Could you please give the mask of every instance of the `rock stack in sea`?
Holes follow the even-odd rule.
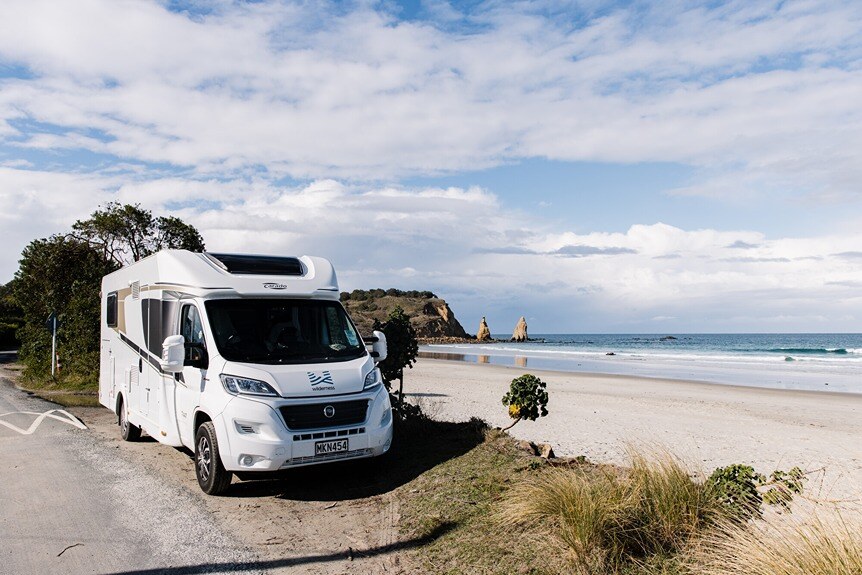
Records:
[[[491,340],[491,335],[489,327],[484,316],[483,315],[476,337],[476,341],[487,341]]]
[[[512,336],[511,341],[518,342],[523,342],[528,340],[527,325],[525,318],[522,316],[518,322],[515,328]]]

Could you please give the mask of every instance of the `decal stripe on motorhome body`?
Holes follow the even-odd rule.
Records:
[[[129,339],[124,333],[120,332],[119,334],[122,341],[143,359],[144,359],[160,373],[163,375],[167,374],[161,368],[160,358],[154,358],[150,352],[141,348]]]

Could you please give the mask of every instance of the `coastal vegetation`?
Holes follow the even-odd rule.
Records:
[[[404,310],[396,306],[390,313],[386,321],[382,323],[375,320],[373,330],[383,331],[387,341],[387,358],[378,364],[387,390],[392,391],[392,383],[397,379],[399,383],[399,388],[395,404],[397,409],[401,408],[403,403],[403,384],[405,367],[411,369],[418,355],[418,342],[416,332]]]
[[[512,380],[509,391],[502,398],[503,405],[508,407],[508,414],[514,420],[504,431],[509,429],[523,419],[533,421],[548,414],[547,408],[548,398],[545,382],[531,374],[525,374]]]
[[[813,515],[789,513],[789,509],[776,502],[779,512],[762,518],[771,497],[763,496],[780,484],[792,494],[782,500],[789,505],[793,494],[802,492],[800,479],[788,479],[802,472],[779,472],[767,476],[745,473],[746,465],[721,468],[707,478],[692,472],[681,460],[666,452],[630,451],[629,464],[623,467],[590,463],[585,457],[545,459],[528,452],[502,430],[482,427],[482,440],[476,447],[427,471],[410,484],[410,493],[401,505],[402,529],[413,536],[436,532],[445,525],[444,533],[418,550],[418,558],[426,572],[436,574],[475,572],[494,574],[524,573],[529,574],[573,573],[581,575],[859,575],[862,564],[862,544],[857,535],[861,526],[826,506]],[[729,496],[738,482],[744,489],[753,484],[758,497],[751,493],[744,503]]]
[[[808,518],[800,519],[787,515],[782,516],[782,520],[770,522],[758,521],[742,527],[732,523],[722,524],[705,536],[688,560],[688,572],[694,575],[857,575],[862,572],[862,524],[843,516],[841,512],[819,510]]]
[[[17,330],[22,326],[22,315],[23,313],[14,296],[14,282],[0,285],[0,350],[5,350],[17,348],[20,343],[17,336]]]
[[[708,483],[694,481],[681,463],[669,455],[648,459],[641,454],[631,453],[629,468],[619,470],[606,469],[599,473],[586,473],[580,468],[551,468],[526,481],[519,482],[506,496],[499,512],[502,522],[527,527],[550,526],[552,534],[567,547],[577,572],[586,574],[619,572],[640,564],[657,565],[673,560],[693,538],[722,517],[722,506]]]

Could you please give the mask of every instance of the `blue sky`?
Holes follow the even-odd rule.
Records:
[[[211,250],[325,255],[335,262],[343,288],[394,287],[432,290],[446,298],[469,331],[486,315],[495,333],[508,331],[525,314],[533,332],[859,331],[862,318],[862,5],[853,1],[716,2],[376,2],[88,1],[9,0],[0,5],[0,199],[8,208],[0,216],[0,282],[12,278],[21,249],[32,239],[62,231],[106,201],[139,203],[155,212],[177,214],[200,228]]]

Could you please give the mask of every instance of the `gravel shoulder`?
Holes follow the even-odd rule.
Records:
[[[284,473],[283,478],[240,482],[236,479],[225,497],[204,496],[197,485],[191,453],[163,445],[147,437],[136,443],[122,442],[113,414],[105,408],[69,408],[83,420],[106,449],[115,451],[117,456],[132,462],[165,485],[189,497],[189,504],[217,524],[221,530],[251,548],[270,572],[311,573],[319,574],[403,572],[404,557],[397,547],[398,503],[395,494],[382,488],[374,489],[375,471],[372,467],[353,464],[335,465]]]
[[[3,487],[0,511],[0,573],[67,573],[72,574],[135,573],[196,573],[209,564],[211,573],[245,564],[247,573],[263,573],[258,554],[217,523],[196,503],[194,495],[120,455],[117,447],[105,442],[90,429],[82,429],[63,413],[60,406],[29,396],[14,388],[8,379],[0,374],[0,413],[6,425],[0,426],[0,456],[6,464],[0,467],[0,483]],[[36,425],[39,413],[57,416],[44,418]]]
[[[0,457],[12,464],[0,466],[0,557],[2,573],[107,573],[140,575],[232,572],[341,574],[346,573],[410,573],[412,541],[399,537],[399,497],[408,483],[435,461],[427,461],[423,468],[395,470],[393,475],[387,467],[354,462],[294,470],[274,480],[235,482],[225,497],[204,496],[197,485],[191,453],[160,444],[146,436],[138,443],[122,442],[113,413],[102,407],[61,407],[13,388],[14,373],[0,365],[0,415],[16,429],[0,424]],[[31,435],[22,435],[40,413],[63,408],[87,426],[82,430],[48,416]]]

